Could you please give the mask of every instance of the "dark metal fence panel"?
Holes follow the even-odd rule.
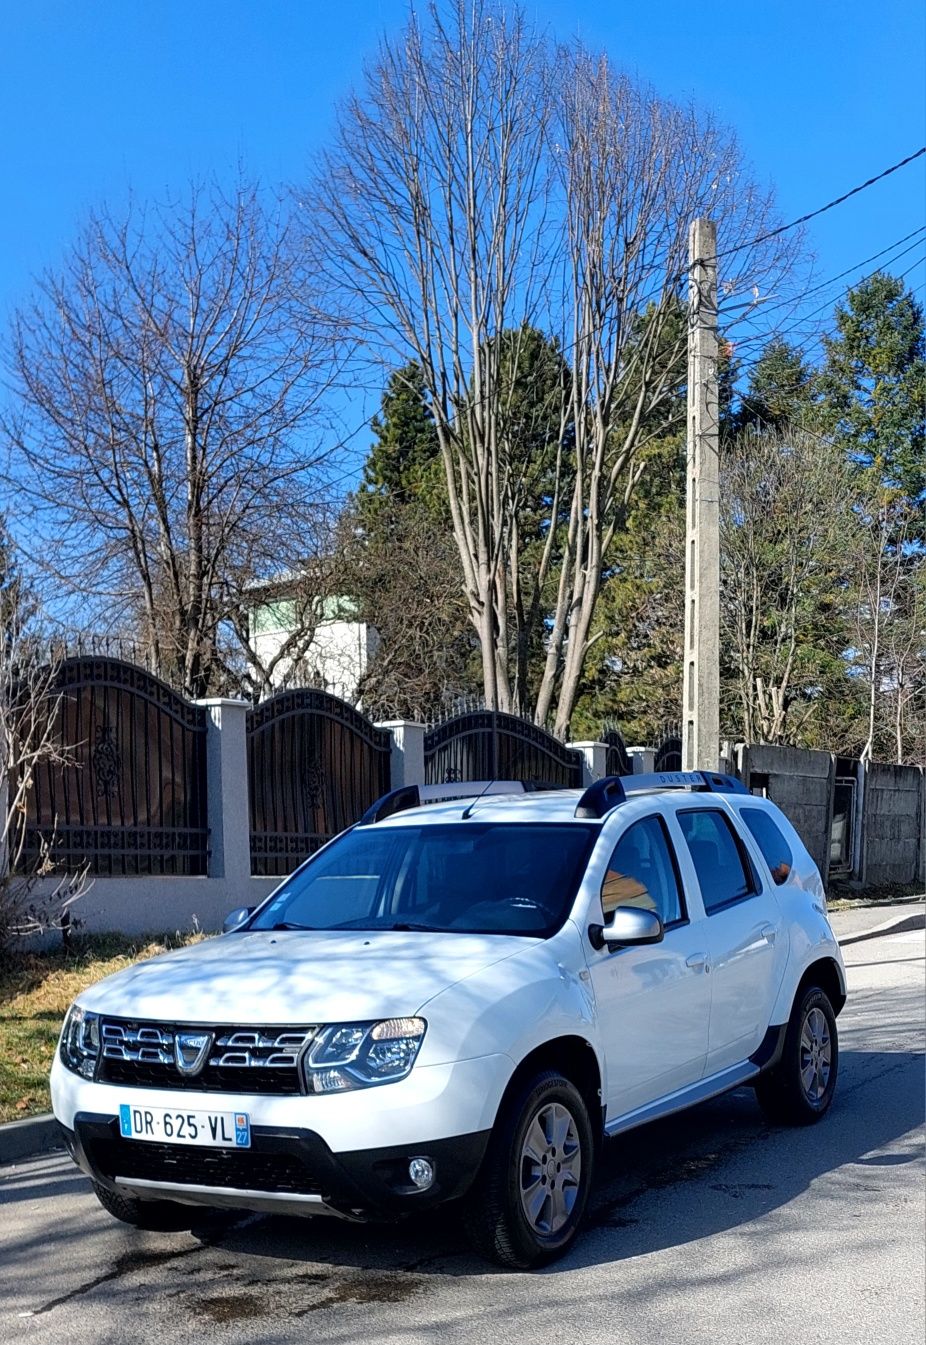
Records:
[[[41,762],[35,773],[26,822],[26,858],[35,859],[43,839],[52,845],[55,859],[69,870],[87,864],[94,875],[204,875],[207,871],[208,845],[206,786],[206,712],[140,667],[111,658],[82,657],[63,660],[53,687],[59,697],[55,736],[65,759]]]
[[[673,726],[666,729],[655,749],[654,768],[657,772],[668,771],[678,771],[682,769],[682,742],[680,728]]]
[[[508,714],[478,709],[459,715],[432,728],[425,734],[424,747],[426,783],[443,783],[454,781],[505,779],[540,781],[565,787],[579,787],[582,782],[582,760],[581,755],[538,726]]]
[[[623,737],[619,729],[613,727],[605,730],[601,735],[601,741],[607,746],[606,765],[606,772],[607,776],[632,774],[633,768]]]
[[[278,693],[248,713],[247,724],[251,866],[253,874],[280,876],[287,874],[334,835],[358,820],[367,807],[390,788],[391,734],[375,726],[349,704],[321,690],[296,689]]]

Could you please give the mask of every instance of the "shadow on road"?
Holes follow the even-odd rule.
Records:
[[[764,1123],[751,1090],[743,1090],[609,1142],[602,1157],[586,1231],[569,1257],[540,1273],[554,1276],[578,1267],[617,1262],[742,1227],[786,1205],[826,1173],[857,1164],[857,1183],[877,1187],[877,1168],[917,1162],[919,1150],[896,1152],[896,1142],[923,1122],[923,1055],[911,1052],[864,1052],[847,1049],[842,1052],[840,1085],[832,1113],[821,1125],[799,1130],[772,1129]],[[94,1219],[80,1222],[88,1240],[86,1265],[100,1272],[57,1296],[50,1291],[35,1312],[49,1311],[127,1274],[158,1274],[163,1295],[164,1269],[175,1261],[177,1283],[168,1296],[196,1295],[197,1275],[221,1283],[221,1296],[200,1298],[205,1316],[228,1321],[274,1314],[302,1315],[306,1293],[319,1308],[340,1301],[399,1301],[406,1294],[422,1292],[424,1275],[459,1276],[494,1273],[469,1252],[452,1207],[399,1225],[350,1225],[326,1218],[299,1220],[248,1215],[237,1218],[206,1214],[189,1235],[147,1235],[112,1224],[93,1206]],[[24,1170],[0,1183],[0,1205],[53,1197],[84,1179]],[[74,1235],[72,1222],[2,1249],[9,1267],[30,1265],[39,1251],[53,1257],[55,1242]],[[195,1253],[212,1252],[207,1267]]]

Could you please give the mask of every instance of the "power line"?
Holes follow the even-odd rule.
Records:
[[[734,246],[716,254],[717,259],[733,254],[776,237],[836,207],[912,162],[926,154],[926,145],[893,165],[836,198],[790,222],[767,232],[749,241]]]
[[[764,315],[790,305],[797,303],[815,293],[827,288],[839,280],[878,259],[894,249],[926,232],[926,223],[879,251],[847,268],[842,272],[804,291],[793,299],[786,299],[768,307],[755,299],[751,301],[728,308],[721,306],[719,310],[720,316],[730,312],[752,308]],[[911,249],[906,249],[897,256],[902,256]]]
[[[882,268],[877,268],[850,283],[810,312],[802,314],[789,327],[747,337],[736,344],[743,348],[759,344],[766,344],[772,340],[784,341],[787,336],[836,303],[852,289],[877,275]],[[845,272],[791,300],[785,301],[763,312],[768,313],[778,308],[793,304],[842,278],[867,262],[859,262]],[[919,246],[923,240],[917,236],[914,242],[891,258],[892,264]],[[869,262],[900,245],[915,234],[911,234],[866,260]],[[903,279],[921,263],[920,259],[894,278]],[[916,230],[915,235],[921,235],[925,230]]]

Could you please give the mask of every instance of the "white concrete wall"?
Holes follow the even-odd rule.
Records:
[[[351,704],[357,704],[359,686],[379,645],[379,634],[366,623],[347,620],[333,620],[319,623],[302,661],[306,674],[305,678]],[[253,636],[256,653],[265,665],[275,657],[291,632],[283,627],[263,629]],[[274,671],[274,685],[281,688],[292,667],[292,661],[284,658]]]

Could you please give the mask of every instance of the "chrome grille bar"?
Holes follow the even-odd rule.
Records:
[[[261,1091],[276,1091],[271,1078],[279,1076],[282,1092],[301,1091],[301,1079],[297,1084],[292,1075],[298,1075],[301,1057],[317,1033],[317,1026],[244,1026],[185,1024],[104,1019],[101,1025],[102,1045],[102,1079],[107,1078],[107,1062],[112,1062],[118,1073],[117,1082],[130,1082],[135,1066],[140,1071],[152,1066],[165,1068],[163,1078],[158,1080],[158,1087],[191,1087],[191,1079],[182,1081],[176,1068],[175,1041],[177,1033],[209,1031],[213,1036],[212,1048],[200,1075],[202,1086],[212,1091],[248,1091],[245,1079],[223,1082],[223,1071],[259,1070],[267,1081]],[[150,1070],[137,1080],[140,1086],[151,1086]]]

